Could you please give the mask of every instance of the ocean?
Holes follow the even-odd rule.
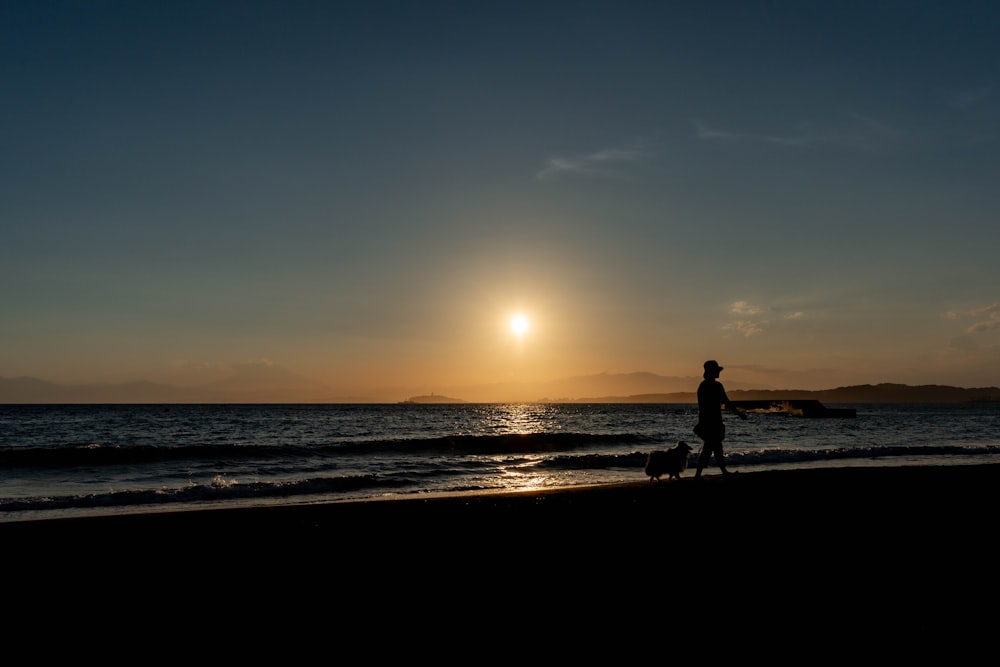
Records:
[[[685,440],[694,447],[685,476],[691,476],[701,443],[692,432],[698,413],[694,404],[565,404],[495,404],[43,405],[0,405],[0,522],[68,516],[190,509],[218,506],[285,504],[402,497],[445,492],[518,490],[642,481],[647,454]],[[745,421],[727,418],[726,463],[734,471],[825,466],[949,465],[1000,462],[1000,403],[949,404],[865,404],[830,406],[855,409],[855,417],[813,418],[780,414],[753,414]],[[704,474],[719,473],[713,460]]]

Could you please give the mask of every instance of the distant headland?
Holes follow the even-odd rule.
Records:
[[[444,404],[467,403],[465,400],[436,394],[414,396],[399,402],[403,404]]]
[[[732,390],[727,393],[733,401],[751,401],[814,400],[829,404],[882,403],[941,403],[1000,402],[1000,387],[964,388],[940,385],[920,385],[916,386],[888,383],[849,386],[826,390]],[[542,403],[697,403],[695,392],[637,394],[622,396],[608,396],[553,400],[544,398],[531,402]],[[412,397],[400,403],[427,404],[449,404],[470,402],[463,399],[434,394]]]
[[[398,387],[357,395],[342,395],[314,381],[299,377],[282,369],[269,368],[251,373],[244,370],[225,380],[198,387],[179,387],[148,382],[109,384],[64,385],[29,377],[0,378],[0,404],[297,404],[394,404],[534,403],[695,403],[699,378],[660,376],[652,373],[602,374],[575,377],[542,383],[441,387],[441,391],[421,392],[405,398],[409,392]],[[910,385],[890,383],[855,385],[823,390],[766,389],[726,382],[729,395],[733,401],[817,400],[827,405],[860,403],[1000,403],[1000,387],[965,388],[943,385]]]
[[[883,383],[840,387],[827,390],[731,390],[727,392],[732,401],[816,400],[828,404],[878,403],[943,403],[1000,402],[1000,387],[964,388],[940,385],[910,385]],[[661,394],[642,394],[618,397],[612,396],[597,398],[576,399],[568,402],[647,403],[697,403],[696,392],[678,392]]]

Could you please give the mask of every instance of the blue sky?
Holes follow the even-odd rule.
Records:
[[[0,310],[0,377],[30,376],[65,383],[147,380],[188,386],[223,378],[242,368],[279,368],[325,384],[337,395],[393,397],[501,382],[528,382],[605,372],[698,376],[704,359],[717,358],[727,367],[722,380],[766,387],[812,389],[882,382],[976,386],[1000,385],[1000,187],[1000,3],[986,2],[66,2],[36,1],[0,5]],[[526,313],[532,328],[517,337],[506,326],[514,312]]]

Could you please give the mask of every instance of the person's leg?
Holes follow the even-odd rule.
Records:
[[[723,474],[729,474],[725,464],[724,455],[721,450],[721,447],[715,450],[714,456],[717,463],[720,469]]]
[[[723,475],[730,474],[726,466],[722,444],[721,442],[716,445],[713,451],[715,459]]]
[[[702,473],[703,468],[707,465],[711,454],[711,448],[708,441],[703,441],[703,446],[698,458],[696,471],[695,475],[695,479],[699,479]]]

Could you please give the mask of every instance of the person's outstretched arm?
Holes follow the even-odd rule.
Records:
[[[748,418],[746,412],[736,407],[733,403],[728,397],[728,396],[724,389],[722,393],[723,398],[723,402],[726,407],[726,410],[735,414],[739,416],[740,419],[745,420]]]

